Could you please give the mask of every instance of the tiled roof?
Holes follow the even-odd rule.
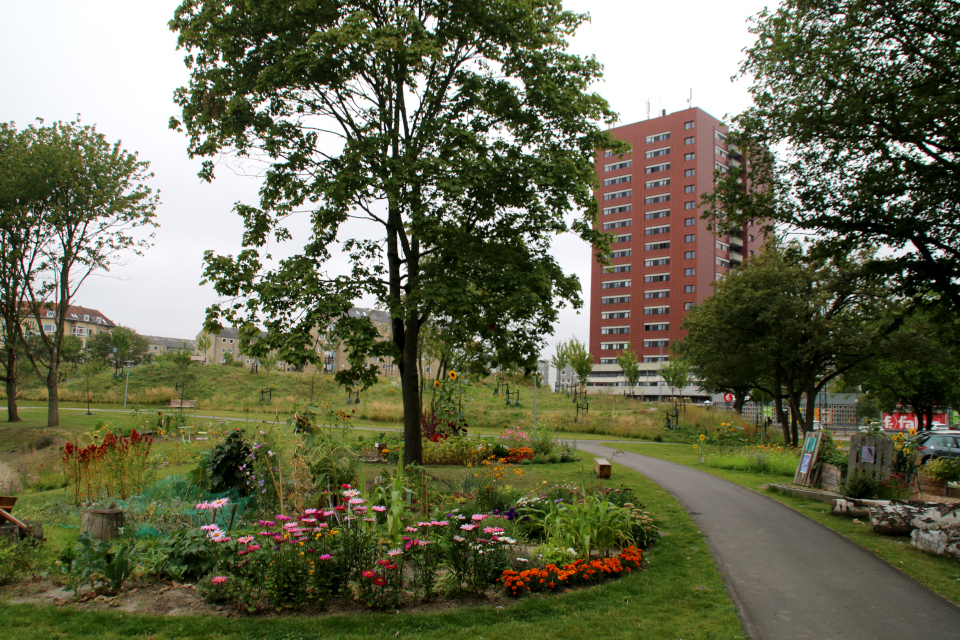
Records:
[[[182,349],[185,343],[187,349],[193,351],[196,347],[196,340],[189,339],[173,338],[157,336],[144,336],[149,345],[163,346],[167,349]]]
[[[111,328],[115,328],[117,325],[98,310],[75,305],[70,305],[67,310],[66,319],[75,322],[88,322]],[[43,308],[53,311],[57,311],[57,305],[53,304],[44,304]],[[32,318],[32,312],[26,316]]]

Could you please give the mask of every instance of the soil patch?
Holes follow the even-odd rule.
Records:
[[[113,609],[141,615],[166,616],[200,615],[226,617],[237,617],[253,615],[269,617],[291,615],[327,616],[332,615],[358,615],[370,612],[368,608],[350,599],[333,598],[325,608],[309,606],[299,610],[275,612],[268,609],[252,614],[207,602],[200,597],[192,584],[140,582],[134,581],[116,595],[99,595],[92,593],[81,593],[78,599],[64,588],[44,579],[33,580],[0,587],[0,598],[11,604],[33,604],[71,607],[81,610],[102,610]],[[420,601],[401,603],[402,612],[418,613],[447,611],[468,606],[506,606],[514,600],[497,593],[483,597],[475,596],[453,599],[440,598],[427,602]]]

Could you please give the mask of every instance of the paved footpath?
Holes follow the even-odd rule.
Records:
[[[768,497],[689,467],[634,453],[622,453],[611,459],[614,449],[601,442],[577,440],[579,450],[601,456],[643,474],[675,496],[700,528],[736,605],[747,634],[755,640],[857,639],[880,640],[957,640],[960,636],[960,609],[953,604],[849,540]]]

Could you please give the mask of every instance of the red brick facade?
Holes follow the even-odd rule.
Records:
[[[679,327],[688,305],[702,301],[713,292],[711,282],[729,271],[762,246],[760,230],[749,226],[738,236],[714,236],[701,218],[700,195],[713,189],[715,168],[736,166],[741,159],[726,143],[727,126],[697,107],[668,115],[614,128],[610,133],[631,145],[633,151],[622,156],[600,154],[596,161],[600,228],[622,239],[612,245],[613,258],[607,268],[594,261],[591,276],[589,351],[594,355],[595,371],[590,386],[617,386],[623,379],[614,360],[627,342],[639,356],[648,360],[642,367],[649,386],[655,386],[655,370],[662,364],[653,359],[668,358],[669,346],[684,336]],[[657,390],[636,389],[638,394],[657,395]]]

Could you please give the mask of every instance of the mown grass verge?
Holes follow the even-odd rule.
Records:
[[[792,482],[792,475],[764,474],[709,467],[699,464],[699,456],[692,446],[678,446],[670,447],[639,443],[623,443],[616,445],[621,449],[689,466],[756,491],[776,500],[844,536],[863,547],[954,603],[960,605],[960,563],[953,559],[929,555],[917,550],[911,546],[909,537],[883,536],[872,532],[869,520],[857,522],[850,518],[831,515],[829,506],[821,502],[765,489],[766,485]]]

